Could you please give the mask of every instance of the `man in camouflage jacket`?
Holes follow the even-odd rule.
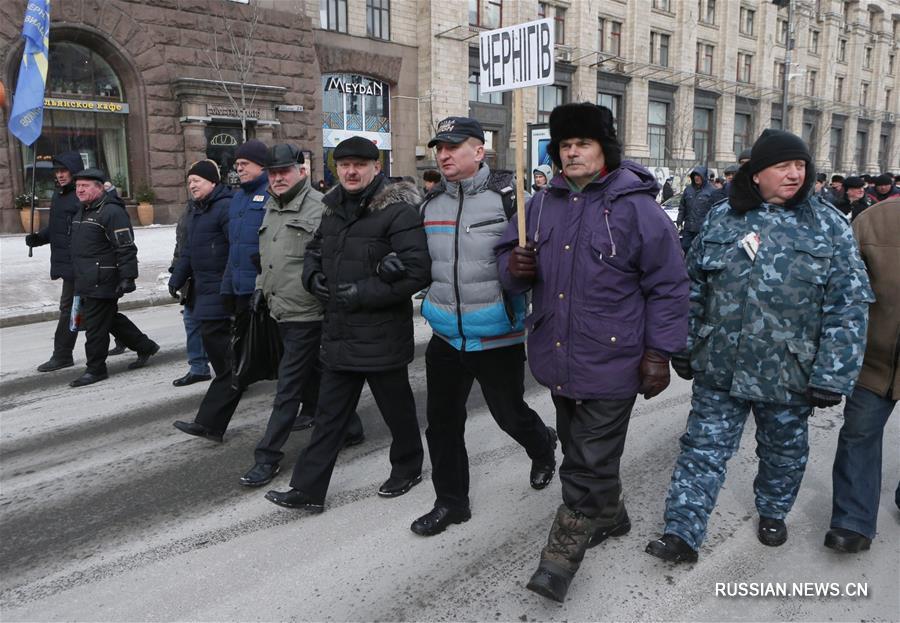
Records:
[[[758,536],[764,545],[779,546],[788,538],[784,519],[795,501],[808,457],[807,419],[815,407],[834,406],[853,391],[865,350],[868,303],[875,300],[849,224],[836,209],[810,194],[815,178],[808,148],[800,138],[781,130],[766,130],[754,145],[750,159],[735,176],[728,201],[714,207],[686,258],[691,285],[690,332],[686,351],[673,356],[672,365],[682,378],[694,378],[692,406],[666,500],[665,535],[647,546],[648,553],[673,562],[696,561],[698,549],[705,536],[707,522],[725,476],[726,463],[738,447],[746,417],[752,409],[757,425],[757,455],[761,458],[754,488],[760,518]]]

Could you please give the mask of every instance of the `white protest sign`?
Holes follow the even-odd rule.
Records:
[[[480,36],[480,92],[484,93],[506,91],[529,86],[554,84],[554,26],[553,19],[547,18],[494,30],[482,32]]]

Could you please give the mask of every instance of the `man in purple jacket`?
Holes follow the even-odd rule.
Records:
[[[527,205],[527,247],[519,247],[517,221],[513,219],[496,249],[501,282],[511,294],[532,290],[534,312],[528,319],[528,357],[533,376],[551,390],[564,457],[559,473],[564,493],[538,568],[526,587],[549,598],[562,602],[586,550],[608,537],[622,535],[631,530],[618,473],[630,415],[637,393],[652,399],[669,385],[669,354],[683,349],[687,339],[689,284],[675,227],[654,199],[659,189],[651,172],[631,161],[622,161],[610,110],[588,103],[559,105],[551,114],[549,153],[560,171]]]

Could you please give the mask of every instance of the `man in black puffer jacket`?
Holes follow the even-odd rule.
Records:
[[[407,367],[414,355],[413,309],[411,297],[429,283],[431,263],[422,222],[416,208],[420,198],[414,185],[405,182],[389,185],[380,170],[378,149],[368,139],[353,137],[342,141],[334,151],[340,184],[322,198],[326,208],[318,231],[306,248],[302,285],[324,303],[324,316],[321,355],[323,369],[315,428],[311,439],[295,465],[289,492],[270,491],[265,498],[281,506],[322,513],[332,471],[363,385],[367,382],[393,437],[390,453],[392,473],[377,493],[384,497],[399,497],[420,481],[424,454]]]
[[[137,251],[129,218],[122,202],[116,195],[106,192],[103,185],[106,180],[105,172],[92,168],[75,174],[75,193],[80,203],[79,209],[72,219],[70,247],[74,281],[74,294],[81,297],[82,315],[86,333],[86,346],[87,370],[82,376],[70,383],[71,388],[95,383],[107,378],[106,358],[108,353],[110,333],[128,348],[137,352],[137,360],[128,365],[129,369],[143,368],[149,358],[159,350],[159,346],[142,332],[125,316],[118,311],[118,298],[135,290],[135,280],[138,276]]]
[[[54,350],[50,359],[37,367],[39,372],[49,372],[73,366],[73,351],[76,341],[77,333],[70,330],[70,317],[74,293],[74,275],[71,261],[69,236],[72,219],[81,206],[76,196],[73,176],[83,170],[83,162],[78,152],[70,151],[59,154],[53,158],[54,174],[58,188],[53,195],[50,208],[49,223],[38,232],[27,235],[25,240],[28,247],[35,247],[50,243],[51,247],[51,280],[62,279],[63,283],[59,306],[60,314],[54,337]]]

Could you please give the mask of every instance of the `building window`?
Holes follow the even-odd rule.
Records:
[[[879,170],[886,171],[889,169],[888,162],[888,150],[890,142],[890,136],[886,134],[881,134],[879,140],[879,147],[878,158]]]
[[[390,0],[366,0],[367,20],[367,36],[386,40],[390,40]]]
[[[893,52],[888,55],[888,69],[887,73],[892,76],[894,75],[895,55]]]
[[[774,77],[773,86],[779,89],[784,89],[786,77],[786,66],[784,62],[776,61],[774,65]]]
[[[607,107],[612,113],[617,136],[621,136],[622,132],[620,124],[620,116],[622,99],[621,95],[598,92],[597,99],[597,103],[598,105]]]
[[[840,171],[841,150],[843,139],[843,130],[840,128],[832,127],[830,131],[829,159],[831,163],[832,171]]]
[[[813,70],[807,70],[806,93],[807,96],[816,96],[816,89],[817,71]]]
[[[820,34],[818,30],[810,30],[809,33],[810,38],[809,43],[808,49],[809,53],[817,55],[819,54],[819,38]]]
[[[742,113],[735,113],[733,148],[735,155],[740,154],[743,150],[752,146],[752,142],[750,134],[752,125],[751,120],[751,115]]]
[[[698,0],[699,16],[700,22],[708,24],[715,24],[716,0]]]
[[[347,19],[347,0],[320,0],[320,24],[323,29],[344,33],[348,32]]]
[[[666,67],[669,65],[669,53],[670,35],[651,31],[650,63]]]
[[[710,44],[698,43],[696,50],[696,72],[701,74],[712,75],[713,71],[714,46]]]
[[[671,12],[671,0],[652,0],[652,8],[655,9],[664,11]]]
[[[621,56],[621,47],[622,23],[614,21],[610,23],[610,35],[609,39],[610,47],[608,51],[612,54],[617,57]]]
[[[650,152],[650,157],[653,165],[661,165],[665,162],[667,152],[668,104],[663,102],[650,101],[648,108],[648,144]]]
[[[693,147],[697,162],[705,165],[709,160],[709,147],[712,143],[711,135],[713,124],[712,125],[713,110],[702,108],[694,108],[694,114],[693,137]]]
[[[843,63],[847,63],[847,40],[842,38],[838,40],[837,53],[837,61]]]
[[[45,102],[42,133],[32,147],[22,146],[26,188],[30,189],[32,161],[36,149],[36,193],[40,199],[51,199],[55,187],[52,172],[52,156],[65,151],[78,151],[85,166],[103,169],[123,196],[130,196],[132,188],[128,165],[128,139],[126,129],[128,114],[128,104],[120,80],[109,64],[98,54],[83,45],[66,42],[50,43],[49,52],[49,65],[54,68],[47,76],[45,96],[50,102]],[[70,104],[74,101],[94,103],[93,109],[76,109]]]
[[[745,7],[741,7],[740,12],[740,32],[745,35],[753,36],[754,34],[755,10]]]
[[[557,85],[545,85],[538,88],[538,100],[537,123],[546,123],[549,119],[550,114],[555,107],[566,103],[566,87]]]
[[[844,77],[840,76],[835,76],[835,84],[834,99],[838,102],[842,102],[844,98]]]
[[[815,143],[816,145],[815,124],[809,121],[804,121],[802,125],[802,138],[809,148],[813,159],[815,159]]]
[[[565,19],[566,9],[562,7],[555,7],[554,26],[554,30],[555,44],[559,44],[561,45],[565,43]]]
[[[353,74],[324,74],[322,78],[323,92],[323,129],[328,130],[343,130],[361,132],[390,133],[389,104],[390,100],[389,85],[375,79]]]
[[[469,89],[469,101],[490,104],[503,105],[502,92],[497,92],[481,93],[479,88],[480,72],[476,69],[470,72],[468,81]]]
[[[856,135],[856,144],[854,157],[855,163],[856,161],[858,171],[865,171],[866,158],[868,139],[868,132],[864,131],[858,131]]]
[[[598,50],[616,56],[620,56],[621,46],[621,39],[622,23],[601,17],[598,20]]]
[[[860,91],[859,106],[864,107],[868,107],[868,101],[869,83],[862,82],[860,86]]]
[[[787,45],[789,31],[789,27],[787,19],[780,19],[780,17],[777,21],[776,39],[776,43],[783,45]]]
[[[737,56],[737,81],[747,83],[751,82],[752,74],[752,63],[753,55],[751,54],[739,52]]]
[[[864,52],[863,65],[865,69],[871,69],[872,67],[873,52],[873,48],[869,46],[864,48]]]
[[[890,110],[890,106],[892,93],[892,89],[885,89],[885,101],[884,106],[885,110]]]
[[[469,0],[469,24],[491,29],[500,27],[502,20],[502,0]]]

